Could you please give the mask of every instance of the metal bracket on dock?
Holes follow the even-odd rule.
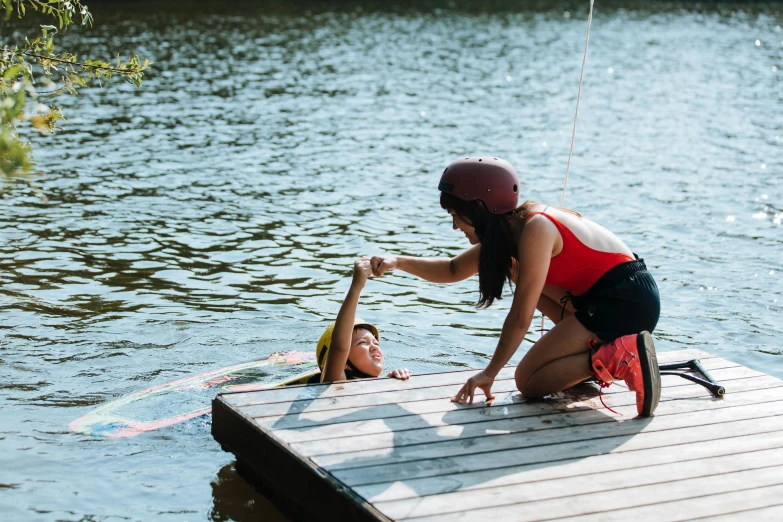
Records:
[[[694,359],[689,361],[659,365],[660,375],[677,375],[685,379],[698,384],[704,387],[711,392],[714,397],[722,397],[725,393],[725,388],[714,380],[710,375],[703,367],[698,359]],[[702,377],[698,377],[687,372],[696,373]],[[675,371],[677,370],[686,370],[684,371]]]

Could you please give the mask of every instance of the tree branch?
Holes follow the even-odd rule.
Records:
[[[26,51],[21,51],[21,54],[25,56],[32,57],[44,60],[56,62],[65,64],[78,66],[84,69],[94,69],[125,74],[130,73],[140,72],[140,70],[130,69],[123,69],[103,66],[93,65],[47,56],[37,54]],[[3,48],[6,52],[8,49]]]

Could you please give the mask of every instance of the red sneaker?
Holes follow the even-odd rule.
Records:
[[[628,388],[636,393],[638,415],[645,417],[651,416],[658,404],[661,390],[659,369],[651,335],[644,331],[639,334],[634,334],[621,337],[611,342],[601,345],[592,355],[592,369],[599,384],[604,388],[617,379],[624,380]]]

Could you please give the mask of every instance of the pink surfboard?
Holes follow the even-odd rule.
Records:
[[[71,422],[68,428],[75,432],[93,436],[113,438],[130,437],[169,426],[210,413],[210,402],[216,393],[224,391],[251,391],[280,386],[306,383],[309,378],[319,372],[313,352],[289,352],[270,355],[268,358],[209,371],[145,389],[102,405],[85,415]],[[268,380],[270,366],[284,366],[288,377],[274,382],[263,382],[266,376]]]

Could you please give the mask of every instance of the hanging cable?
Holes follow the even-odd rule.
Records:
[[[575,113],[571,141],[566,170],[565,180],[561,199],[560,206],[562,207],[564,203],[572,154],[573,152],[576,126],[578,114],[579,104],[581,96],[581,89],[589,42],[589,37],[593,11],[594,0],[590,0],[590,5],[587,28],[585,46],[583,58],[580,75]]]
[[[562,207],[564,204],[572,155],[574,146],[576,125],[578,116],[578,112],[581,95],[581,88],[583,80],[584,70],[589,43],[589,37],[594,5],[594,0],[591,0],[589,11],[584,53],[581,67],[577,98],[571,141],[567,163],[564,183],[560,206]],[[542,313],[541,322],[540,336],[543,337],[545,329],[545,317]]]

